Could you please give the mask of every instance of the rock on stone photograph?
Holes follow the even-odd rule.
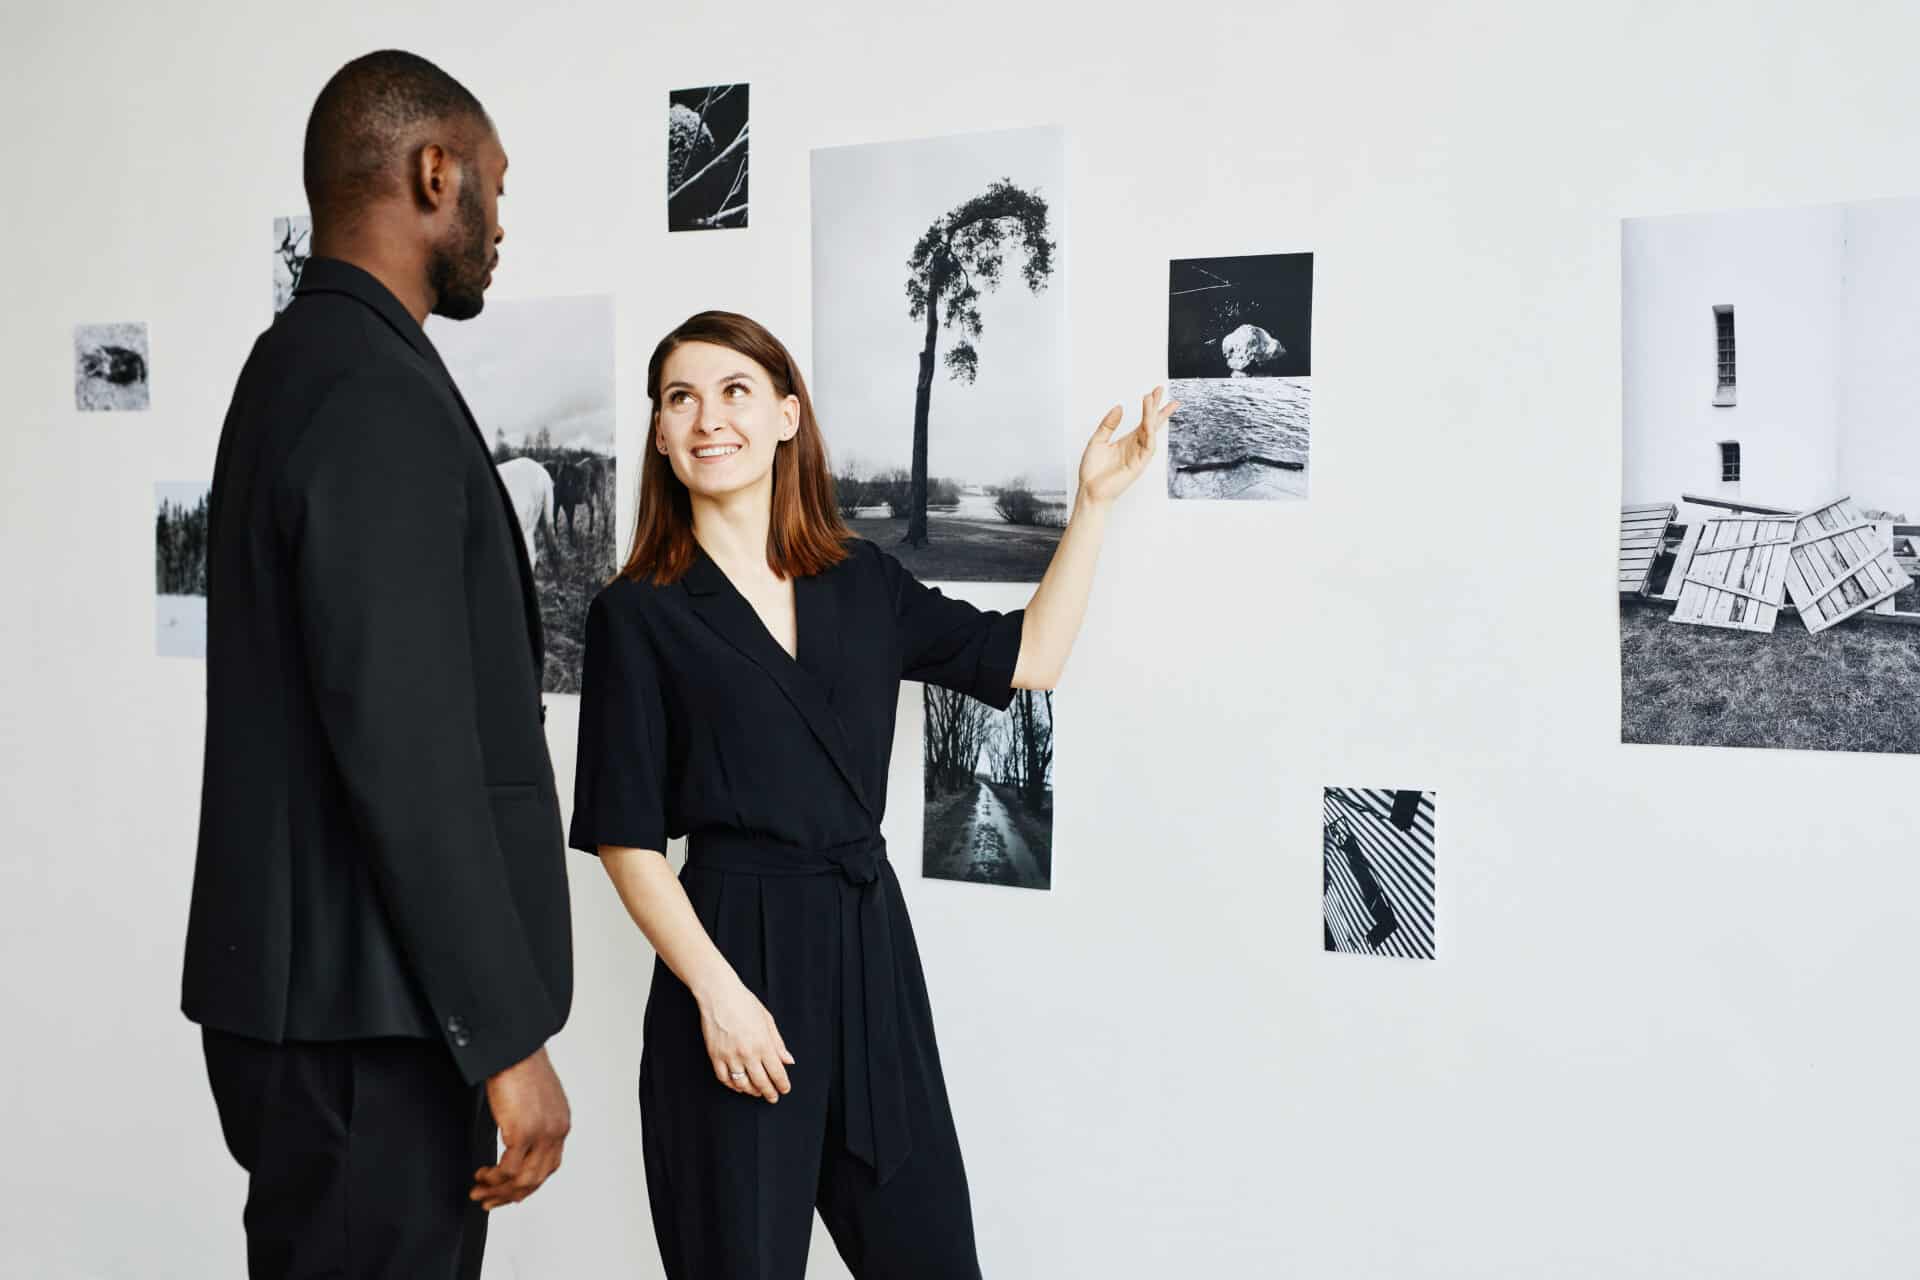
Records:
[[[1312,254],[1295,253],[1174,260],[1170,263],[1168,349],[1170,393],[1181,405],[1168,424],[1168,495],[1178,499],[1300,500],[1307,497],[1311,406]]]

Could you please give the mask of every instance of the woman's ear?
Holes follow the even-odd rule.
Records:
[[[800,418],[799,402],[797,396],[789,395],[782,402],[782,413],[787,429],[782,437],[782,441],[790,441],[797,435]]]

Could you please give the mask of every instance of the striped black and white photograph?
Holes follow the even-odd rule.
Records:
[[[310,216],[277,217],[273,221],[273,260],[272,269],[273,311],[276,316],[288,306],[299,284],[304,267],[311,254],[312,227]]]
[[[1623,482],[1618,532],[1621,734],[1627,743],[1908,753],[1920,751],[1920,309],[1920,198],[1897,198],[1824,205],[1633,218],[1622,223]]]
[[[1324,950],[1334,952],[1432,960],[1436,953],[1436,795],[1433,791],[1326,788],[1323,800],[1323,884]]]
[[[669,93],[667,155],[667,199],[669,232],[746,228],[749,224],[749,86],[743,83],[676,90]]]
[[[150,377],[148,329],[144,322],[80,324],[74,329],[74,379],[76,408],[82,411],[147,411],[150,407]]]
[[[430,316],[427,330],[476,418],[512,504],[537,585],[547,647],[542,690],[552,693],[579,693],[586,610],[592,598],[615,572],[614,308],[610,295],[489,301],[480,316],[462,323]]]
[[[1054,692],[1018,690],[1006,711],[998,711],[966,695],[927,684],[925,697],[923,871],[925,877],[1041,890],[1050,889],[1053,816]]]
[[[887,548],[921,580],[1034,583],[1043,575],[1065,526],[1076,452],[1068,435],[1066,297],[1060,241],[1066,166],[1064,130],[1044,127],[822,149],[812,152],[813,396],[827,438],[842,515],[856,532]]]
[[[1311,252],[1172,260],[1169,270],[1168,366],[1171,396],[1181,404],[1168,425],[1168,496],[1176,499],[1295,500],[1307,498],[1311,411],[1312,256]]]
[[[209,482],[156,482],[155,487],[156,655],[205,659],[206,654]]]

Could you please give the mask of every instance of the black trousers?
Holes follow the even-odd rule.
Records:
[[[444,1045],[433,1041],[392,1038],[335,1042],[289,1042],[279,1045],[203,1028],[206,1067],[228,1149],[250,1176],[244,1220],[251,1280],[388,1280],[478,1280],[488,1218],[467,1196],[475,1169],[495,1161],[497,1132],[483,1088],[461,1080]]]
[[[646,1179],[656,1237],[668,1280],[802,1280],[816,1208],[855,1280],[976,1280],[980,1278],[967,1178],[940,1064],[920,961],[896,878],[885,866],[878,882],[862,889],[834,876],[761,876],[708,869],[690,863],[682,877],[696,912],[737,972],[771,1012],[797,1064],[787,1069],[793,1091],[774,1103],[734,1092],[718,1082],[706,1054],[697,1005],[687,987],[657,958],[647,1009],[639,1091]],[[842,1045],[849,987],[843,983],[843,895],[878,892],[890,917],[911,1151],[885,1181],[848,1147],[851,1064]]]

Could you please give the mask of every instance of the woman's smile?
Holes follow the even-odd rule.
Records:
[[[697,447],[693,452],[694,460],[704,463],[715,463],[732,456],[744,447],[737,444],[720,444]]]

